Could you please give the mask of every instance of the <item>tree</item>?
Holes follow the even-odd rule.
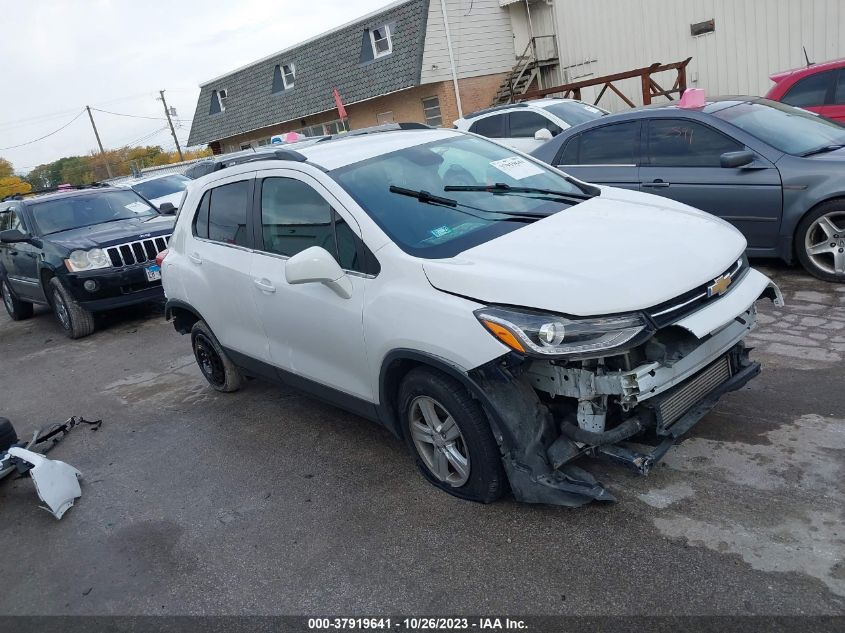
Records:
[[[0,158],[0,178],[3,178],[13,176],[14,173],[12,164],[6,159]]]
[[[13,195],[27,193],[33,189],[30,184],[17,176],[7,176],[5,177],[0,177],[0,199]]]

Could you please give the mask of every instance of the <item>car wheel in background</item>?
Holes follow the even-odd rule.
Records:
[[[191,332],[191,340],[195,358],[202,373],[211,386],[215,389],[222,392],[231,392],[236,391],[240,388],[242,381],[241,373],[228,357],[204,321],[200,320],[193,325]]]
[[[498,446],[493,436],[488,419],[480,406],[459,382],[439,372],[426,368],[417,368],[408,373],[402,382],[399,392],[399,410],[407,441],[421,471],[432,484],[451,494],[465,499],[486,503],[493,502],[501,496],[505,483],[505,476]]]
[[[796,248],[798,259],[808,272],[820,279],[833,282],[845,282],[845,200],[832,200],[821,205],[806,215],[799,225],[796,234]]]
[[[7,280],[3,280],[0,284],[0,291],[5,308],[11,318],[16,321],[26,319],[32,316],[33,312],[33,304],[18,300],[13,294]]]
[[[95,324],[93,314],[79,306],[57,277],[50,279],[50,302],[56,317],[67,336],[72,339],[78,339],[89,335],[95,330]]]

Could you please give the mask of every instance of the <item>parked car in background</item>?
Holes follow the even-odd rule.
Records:
[[[129,187],[153,204],[158,210],[168,210],[174,212],[179,206],[185,191],[187,184],[191,182],[191,179],[180,174],[164,174],[132,180],[121,184]],[[161,208],[165,203],[170,203],[173,207],[172,211],[169,207]]]
[[[711,99],[701,108],[682,108],[675,105],[651,106],[611,115],[566,131],[534,152],[534,156],[586,181],[657,194],[712,213],[734,224],[747,238],[749,256],[777,257],[791,263],[796,257],[813,276],[830,281],[845,282],[845,129],[833,121],[781,103],[757,97],[726,97]]]
[[[767,98],[806,109],[845,124],[845,59],[831,61],[776,73],[769,77],[775,84],[766,95]]]
[[[643,474],[726,393],[739,388],[760,372],[742,341],[756,323],[755,303],[762,295],[782,304],[779,290],[767,277],[747,265],[744,236],[726,222],[676,202],[636,192],[586,185],[501,145],[462,131],[426,128],[351,134],[297,150],[283,149],[212,173],[190,187],[161,267],[167,296],[166,313],[180,333],[189,334],[198,366],[212,387],[223,392],[238,390],[244,374],[285,383],[381,423],[406,442],[425,477],[435,486],[464,499],[491,502],[509,485],[517,500],[573,506],[613,498],[604,487],[572,462],[585,455],[605,457]],[[660,445],[647,453],[623,443],[634,437]]]
[[[5,308],[14,321],[29,318],[33,313],[33,304],[49,305],[67,336],[77,338],[90,334],[95,328],[93,313],[100,311],[163,299],[160,269],[154,262],[158,252],[165,249],[174,224],[173,216],[163,216],[143,198],[130,189],[114,187],[97,187],[62,191],[0,202],[0,290]]]
[[[608,114],[605,110],[577,100],[549,98],[504,105],[475,112],[455,121],[454,128],[478,134],[522,151],[529,152],[535,149],[564,130],[576,125],[596,119]]]

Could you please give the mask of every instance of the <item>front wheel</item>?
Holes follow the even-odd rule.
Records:
[[[820,205],[802,220],[796,232],[797,254],[802,265],[812,275],[822,280],[834,282],[845,282],[845,200],[833,200]]]
[[[501,496],[506,481],[498,446],[492,434],[488,419],[483,410],[460,383],[445,374],[426,368],[417,368],[408,373],[401,384],[399,394],[400,412],[409,446],[423,475],[435,486],[455,496],[478,502],[491,503]]]
[[[0,292],[2,295],[3,303],[7,312],[12,319],[16,321],[26,319],[32,316],[33,312],[33,304],[18,300],[13,294],[7,280],[3,280],[0,286]]]
[[[236,391],[241,387],[242,377],[239,371],[226,354],[206,323],[200,320],[193,325],[191,332],[191,340],[196,361],[203,375],[213,388],[222,392],[231,392]]]
[[[62,284],[56,276],[50,280],[50,302],[57,320],[69,338],[76,339],[90,335],[95,330],[95,323],[93,314],[81,307]]]

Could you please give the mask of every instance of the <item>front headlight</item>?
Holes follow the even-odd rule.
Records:
[[[555,315],[486,306],[473,312],[479,321],[498,339],[513,350],[530,356],[546,358],[604,356],[608,350],[619,350],[650,327],[644,317],[638,314],[632,314],[604,317],[573,319]]]
[[[87,251],[79,250],[72,251],[69,256],[65,261],[66,266],[70,271],[76,272],[110,267],[112,264],[110,258],[104,250],[99,248],[95,248]]]

